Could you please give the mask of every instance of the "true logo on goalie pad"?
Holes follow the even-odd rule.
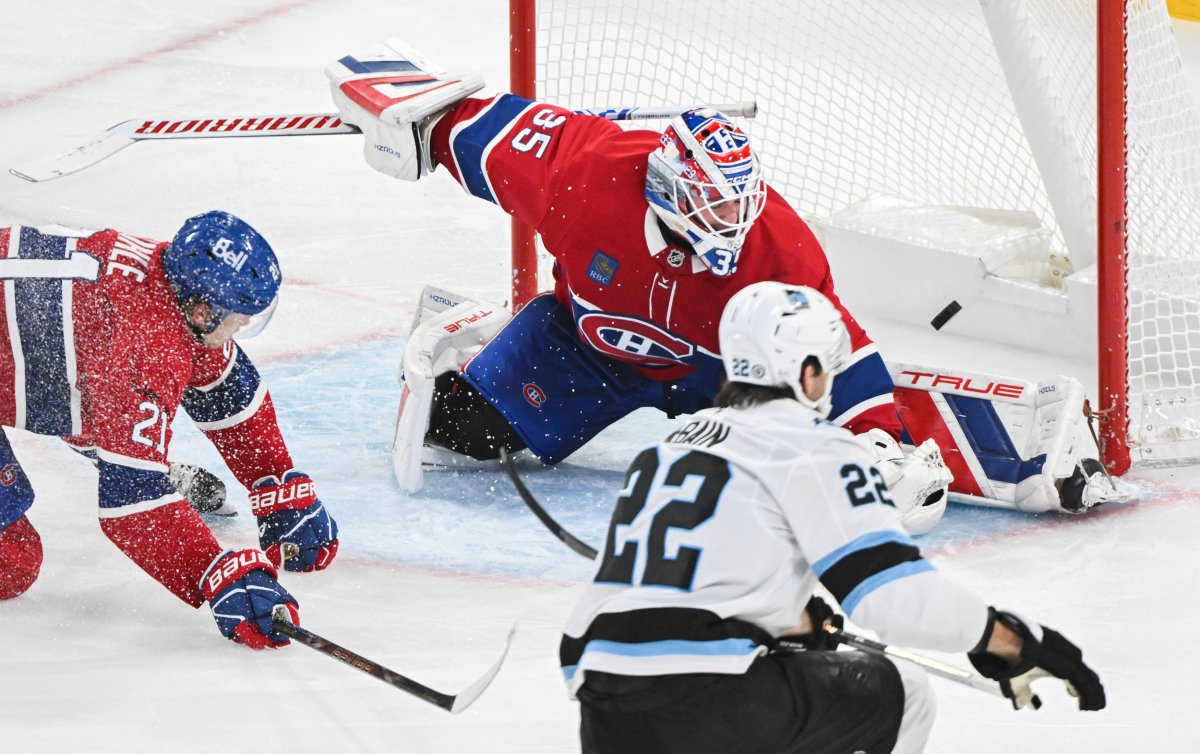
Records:
[[[985,382],[976,378],[929,372],[920,372],[905,370],[896,375],[895,382],[898,387],[914,387],[924,389],[937,388],[945,392],[957,392],[963,395],[992,395],[1002,398],[1020,399],[1024,392],[1026,386],[990,381]]]

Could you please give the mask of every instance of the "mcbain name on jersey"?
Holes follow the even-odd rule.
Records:
[[[722,442],[729,436],[730,428],[719,421],[707,420],[693,420],[667,437],[666,442],[707,447],[712,447]]]

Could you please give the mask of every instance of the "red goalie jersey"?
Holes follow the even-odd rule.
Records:
[[[5,323],[0,329],[0,425],[59,436],[95,460],[99,471],[99,514],[103,530],[130,558],[183,600],[196,606],[204,602],[197,582],[223,549],[167,479],[171,424],[181,405],[214,444],[240,482],[248,487],[266,475],[282,475],[293,463],[278,427],[271,400],[252,363],[233,342],[218,350],[201,346],[187,327],[159,260],[167,244],[106,230],[84,237],[48,233],[19,226],[0,230],[0,260],[4,260],[3,308]]]
[[[611,121],[507,94],[486,100],[466,99],[443,116],[432,133],[432,154],[469,193],[495,203],[536,230],[555,259],[556,297],[574,313],[580,339],[605,355],[629,363],[651,380],[676,380],[700,370],[712,374],[715,386],[721,372],[716,328],[725,304],[736,291],[757,281],[772,280],[817,288],[841,309],[854,346],[853,365],[835,381],[831,420],[859,433],[878,426],[898,436],[900,427],[892,400],[892,383],[882,360],[863,330],[837,299],[825,254],[810,229],[778,193],[769,189],[765,209],[747,234],[736,273],[727,277],[714,276],[689,248],[660,224],[645,197],[647,156],[659,146],[660,132],[643,130],[625,131]]]

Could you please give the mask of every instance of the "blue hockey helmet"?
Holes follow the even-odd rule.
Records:
[[[276,256],[267,241],[246,222],[227,212],[210,211],[187,219],[163,254],[162,261],[167,278],[181,306],[193,300],[202,300],[210,306],[210,318],[205,332],[211,332],[232,312],[252,317],[252,323],[241,335],[247,337],[261,331],[275,308],[282,279]]]

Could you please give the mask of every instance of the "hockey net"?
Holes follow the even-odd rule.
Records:
[[[1067,262],[1050,268],[1050,275],[1087,274],[1097,258],[1097,0],[796,0],[785,4],[751,0],[538,0],[536,14],[537,97],[572,107],[758,100],[760,116],[744,123],[758,149],[769,181],[807,218],[828,218],[880,197],[931,205],[1031,211],[1048,232],[1050,252]],[[1110,385],[1117,411],[1128,405],[1128,444],[1134,461],[1167,461],[1200,458],[1200,129],[1165,6],[1152,0],[1127,0],[1124,35],[1127,72],[1126,160],[1127,311],[1101,330],[1127,324],[1128,356],[1114,381],[1126,384]]]

